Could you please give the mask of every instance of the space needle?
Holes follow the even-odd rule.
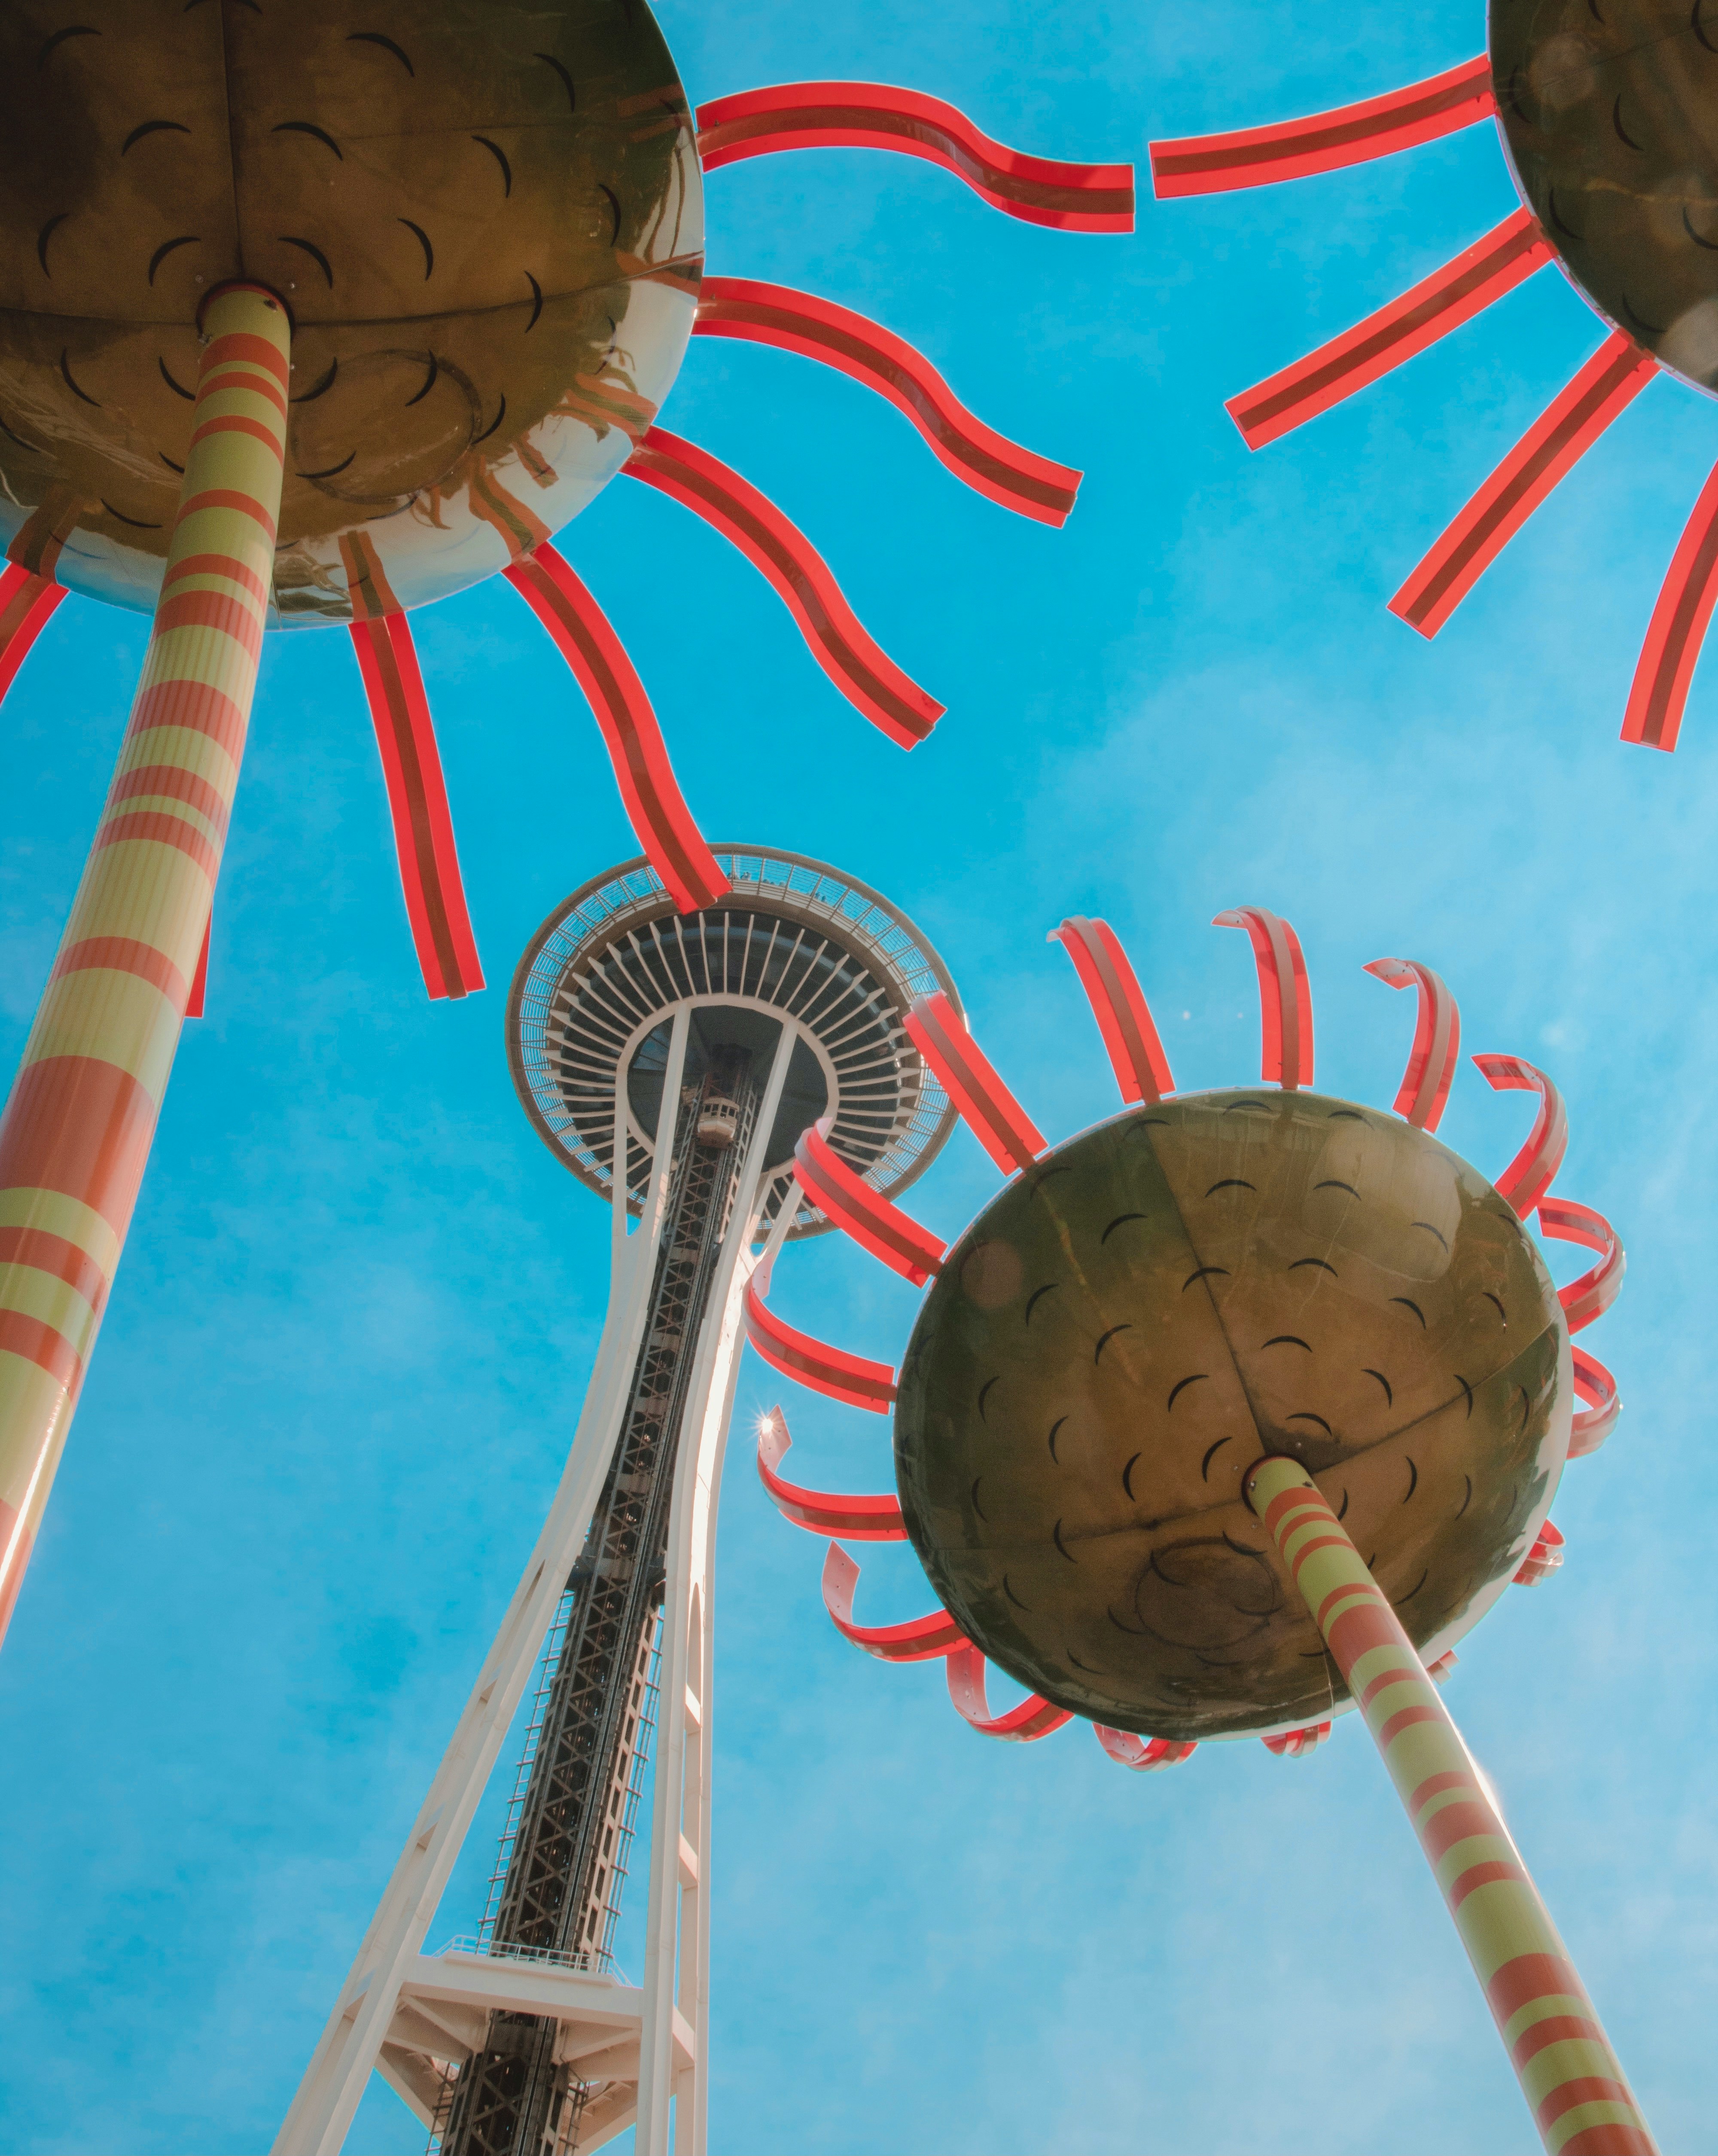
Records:
[[[543,922],[518,966],[507,1008],[507,1051],[521,1102],[550,1152],[611,1207],[609,1306],[583,1409],[549,1514],[274,2145],[274,2156],[336,2156],[373,2071],[403,2096],[446,2156],[581,2156],[636,2123],[638,2156],[703,2156],[706,2123],[714,1557],[718,1498],[750,1286],[762,1287],[780,1245],[829,1226],[795,1182],[794,1145],[816,1123],[840,1163],[881,1197],[921,1174],[952,1128],[954,1108],[905,1027],[917,998],[956,992],[939,957],[902,912],[858,880],[793,853],[717,846],[731,889],[718,904],[685,915],[646,860],[630,861],[577,891]],[[425,1953],[438,1901],[535,1671],[536,1688],[485,1916],[476,1937]],[[648,1821],[649,1893],[643,1982],[631,1985],[614,1966],[613,1939],[642,1807],[653,1727],[657,1753]]]

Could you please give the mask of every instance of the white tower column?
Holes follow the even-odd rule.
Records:
[[[779,1215],[762,1260],[753,1256],[751,1236],[731,1239],[724,1252],[722,1292],[713,1302],[700,1349],[701,1414],[689,1420],[679,1462],[670,1524],[661,1670],[661,1707],[654,1776],[636,2156],[669,2156],[670,2106],[674,2115],[674,2156],[705,2156],[708,2101],[709,1907],[707,1884],[710,1806],[713,1691],[713,1591],[720,1480],[738,1378],[744,1291],[756,1265],[772,1257],[793,1217],[791,1205]],[[797,1028],[782,1029],[736,1212],[754,1207],[762,1155],[792,1056]]]
[[[584,1404],[550,1512],[273,2148],[272,2156],[337,2156],[371,2074],[381,2065],[404,1983],[414,1969],[448,1880],[550,1628],[569,1573],[584,1543],[613,1452],[640,1345],[648,1294],[659,1245],[672,1170],[669,1147],[654,1161],[644,1218],[627,1235],[624,1183],[616,1191],[617,1233],[612,1243],[608,1309]],[[664,1100],[679,1096],[690,1012],[684,1007],[674,1014]],[[624,1072],[617,1082],[617,1122],[624,1116]]]

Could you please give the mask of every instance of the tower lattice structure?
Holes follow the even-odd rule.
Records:
[[[416,2110],[443,2156],[583,2156],[636,2122],[640,2153],[703,2152],[707,2098],[711,1598],[716,1506],[749,1285],[762,1286],[781,1243],[830,1224],[796,1181],[794,1146],[811,1125],[880,1195],[900,1190],[923,1168],[952,1127],[952,1106],[906,1029],[913,1002],[954,987],[924,937],[877,893],[800,855],[718,849],[733,889],[723,903],[684,915],[647,862],[632,862],[584,887],[551,914],[522,957],[509,1004],[509,1057],[523,1104],[546,1144],[612,1209],[608,1316],[567,1466],[541,1535],[275,2145],[275,2156],[335,2156],[373,2070]],[[423,1953],[435,1907],[535,1667],[539,1686],[485,1918],[477,1937]],[[649,1889],[643,1983],[632,1985],[615,1963],[615,1935],[659,1698],[663,1703],[649,1810]]]

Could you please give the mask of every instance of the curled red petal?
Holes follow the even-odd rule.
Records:
[[[1331,1727],[1331,1721],[1325,1721],[1280,1734],[1264,1736],[1261,1740],[1266,1748],[1277,1756],[1295,1758],[1307,1756],[1328,1739]]]
[[[1060,942],[1069,955],[1092,1007],[1124,1101],[1152,1104],[1173,1090],[1173,1081],[1161,1040],[1134,969],[1117,937],[1105,921],[1071,916],[1052,932],[1049,940]]]
[[[1527,1141],[1495,1183],[1498,1192],[1525,1220],[1540,1205],[1566,1155],[1568,1142],[1567,1116],[1561,1095],[1546,1075],[1522,1059],[1499,1055],[1480,1055],[1470,1059],[1495,1090],[1531,1090],[1540,1095],[1540,1107]]]
[[[1459,513],[1389,603],[1390,610],[1427,638],[1433,637],[1503,547],[1596,439],[1653,377],[1659,363],[1621,331],[1613,333],[1552,402]]]
[[[1160,1738],[1145,1738],[1103,1725],[1093,1724],[1094,1732],[1105,1754],[1116,1763],[1136,1772],[1151,1771],[1184,1762],[1197,1748],[1197,1743]]]
[[[1514,1584],[1527,1585],[1540,1584],[1562,1566],[1564,1561],[1565,1537],[1547,1518],[1524,1562],[1513,1576]]]
[[[1309,978],[1298,936],[1288,922],[1263,907],[1245,906],[1225,911],[1214,918],[1213,925],[1244,929],[1249,936],[1254,953],[1261,1003],[1262,1036],[1261,1076],[1268,1082],[1279,1082],[1288,1091],[1312,1085],[1314,1065],[1313,1019]]]
[[[834,1625],[850,1641],[882,1661],[903,1663],[945,1657],[970,1646],[951,1614],[941,1608],[924,1616],[896,1625],[864,1627],[851,1622],[854,1589],[860,1568],[833,1542],[827,1553],[822,1575],[824,1604]]]
[[[1416,1034],[1393,1108],[1413,1127],[1434,1132],[1443,1115],[1459,1058],[1460,1019],[1455,999],[1439,974],[1419,963],[1388,957],[1369,963],[1364,970],[1398,990],[1413,984],[1418,990]]]
[[[890,737],[908,749],[926,737],[945,710],[888,657],[859,623],[828,567],[800,531],[756,488],[708,453],[661,429],[651,427],[623,468],[628,475],[653,485],[699,515],[736,546],[768,581],[791,612],[813,656],[842,695]]]
[[[200,1019],[205,1017],[208,975],[212,928],[212,913],[204,935],[185,1011],[186,1019]]]
[[[1567,1457],[1572,1460],[1595,1452],[1613,1430],[1622,1409],[1616,1382],[1608,1368],[1581,1347],[1573,1348],[1573,1384],[1577,1395],[1589,1404],[1587,1409],[1574,1414]]]
[[[905,1020],[905,1029],[988,1154],[1004,1174],[1028,1167],[1047,1142],[967,1031],[963,1019],[943,991],[916,998]]]
[[[1228,401],[1225,407],[1249,448],[1256,450],[1338,403],[1415,356],[1485,309],[1552,259],[1553,251],[1530,213],[1524,208],[1424,280],[1326,344]]]
[[[1621,734],[1623,742],[1654,747],[1669,752],[1675,748],[1693,674],[1718,593],[1718,465],[1714,465],[1690,516],[1662,583],[1632,683]]]
[[[1060,527],[1073,507],[1082,474],[1028,451],[987,426],[962,404],[942,377],[921,353],[867,317],[831,301],[784,286],[749,280],[706,276],[700,289],[694,333],[749,340],[812,358],[845,373],[884,396],[907,417],[947,469],[972,489],[1018,513]]]
[[[1072,1718],[1069,1712],[1033,1694],[999,1717],[990,1715],[985,1684],[986,1659],[979,1650],[969,1645],[950,1653],[946,1662],[951,1699],[962,1717],[978,1732],[1007,1741],[1033,1743],[1054,1732]]]
[[[777,1406],[761,1419],[758,1432],[757,1466],[764,1487],[785,1517],[815,1533],[870,1541],[905,1540],[905,1532],[898,1502],[891,1493],[854,1495],[817,1491],[785,1481],[776,1471],[792,1442],[783,1411]]]
[[[895,1398],[895,1373],[890,1366],[842,1351],[790,1327],[767,1307],[756,1272],[747,1284],[743,1303],[744,1322],[749,1343],[775,1368],[819,1394],[880,1414],[887,1414]]]
[[[372,619],[354,619],[350,625],[382,760],[402,883],[418,958],[431,998],[460,998],[485,986],[461,877],[447,793],[431,716],[407,615],[393,611]]]
[[[1626,1269],[1626,1256],[1609,1220],[1592,1209],[1567,1200],[1549,1198],[1541,1201],[1537,1212],[1543,1233],[1560,1240],[1575,1242],[1599,1253],[1600,1262],[1558,1292],[1571,1333],[1582,1330],[1610,1308],[1620,1290]]]
[[[1397,152],[1474,124],[1495,111],[1489,58],[1484,55],[1446,72],[1372,99],[1295,121],[1226,133],[1152,143],[1150,152],[1155,192],[1159,199],[1239,189],[1334,171]]]
[[[713,904],[731,887],[702,837],[676,783],[659,724],[639,679],[615,632],[587,588],[553,548],[545,542],[504,572],[540,619],[567,660],[597,721],[633,832],[680,912],[688,913]]]
[[[946,1247],[943,1242],[865,1183],[828,1145],[825,1123],[805,1130],[795,1147],[795,1159],[799,1184],[809,1200],[865,1250],[918,1286],[939,1270]]]
[[[9,562],[0,575],[0,697],[3,697],[45,623],[65,596],[65,590],[50,576],[40,575],[17,562]]]
[[[982,133],[963,113],[941,100],[899,87],[854,82],[816,82],[771,86],[715,100],[699,108],[697,147],[705,172],[749,157],[803,148],[854,147],[891,151],[930,161],[957,176],[992,207],[1023,221],[1059,229],[1126,233],[1133,229],[1134,191],[1131,166],[1080,164],[1038,158],[1011,149]]]

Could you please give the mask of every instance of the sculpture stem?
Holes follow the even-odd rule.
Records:
[[[1556,2156],[1655,2156],[1655,2146],[1597,2015],[1485,1783],[1408,1636],[1333,1512],[1299,1462],[1270,1456],[1251,1469],[1244,1485],[1249,1502],[1264,1522],[1359,1707],[1413,1825],[1481,1985],[1546,2150]]]
[[[147,653],[114,776],[82,880],[0,1124],[0,1634],[4,1634],[42,1516],[141,1183],[205,936],[242,756],[270,593],[286,429],[290,326],[283,303],[259,287],[236,283],[212,293],[203,311],[203,345],[187,463]]]

